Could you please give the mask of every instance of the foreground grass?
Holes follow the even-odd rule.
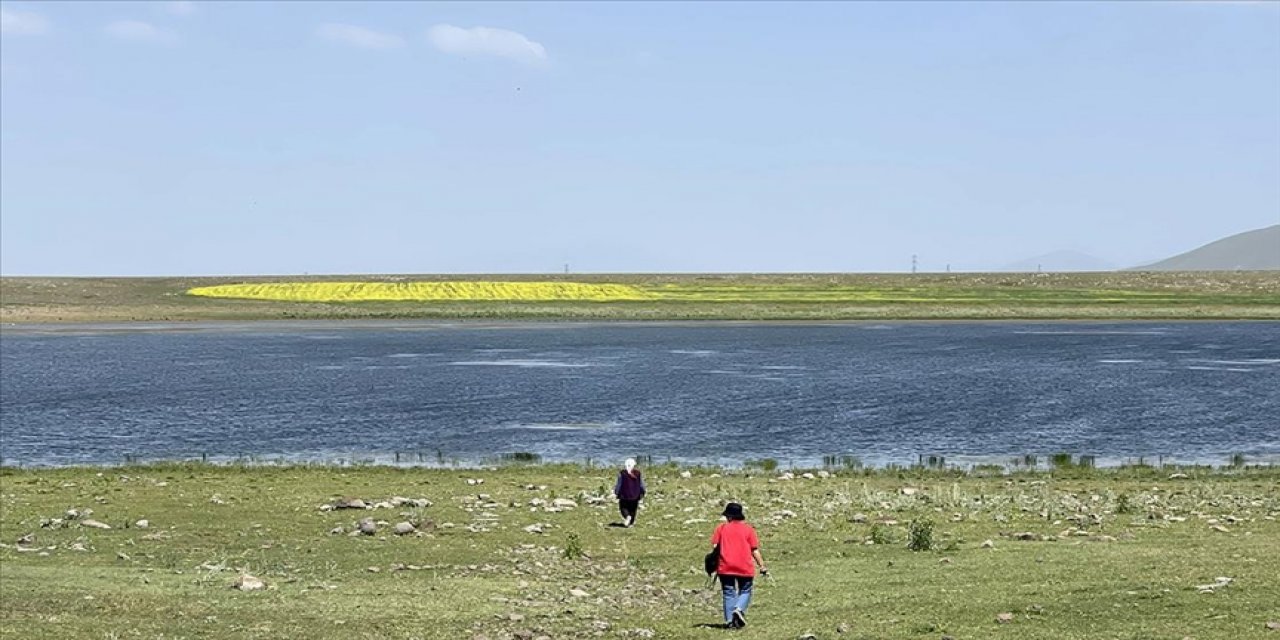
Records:
[[[152,637],[685,638],[718,637],[718,592],[706,588],[699,564],[720,507],[728,498],[745,502],[775,577],[760,582],[744,638],[941,638],[1267,638],[1267,622],[1280,619],[1280,469],[1190,470],[1171,480],[1169,469],[1075,470],[988,476],[935,471],[886,471],[781,480],[773,473],[693,469],[687,478],[672,466],[648,469],[650,492],[636,529],[609,528],[617,513],[605,493],[613,472],[572,466],[511,467],[493,470],[159,465],[101,469],[3,470],[0,481],[0,634],[27,637]],[[430,499],[430,507],[319,510],[344,495],[371,503],[399,496]],[[908,551],[907,524],[914,519],[931,519],[937,551]],[[244,592],[228,588],[242,571],[265,579],[267,590]],[[346,534],[365,516],[388,522],[373,536]],[[71,508],[114,527],[107,530],[84,527],[84,518],[64,519]],[[420,533],[396,537],[389,524],[415,522]],[[1207,594],[1197,589],[1221,576],[1233,581]],[[556,498],[574,500],[575,509],[547,510]],[[1012,623],[996,623],[1000,613],[1012,613]]]
[[[397,276],[168,278],[0,278],[0,322],[101,322],[285,319],[424,318],[626,320],[1069,319],[1280,319],[1280,272],[1149,273],[1145,272],[1046,274],[823,274],[426,276]],[[213,298],[188,294],[189,290],[223,292],[233,284],[254,297],[286,296],[287,300]],[[321,303],[312,299],[348,299],[358,294],[374,300]],[[437,299],[415,300],[377,300],[379,296],[395,298],[408,295]],[[544,289],[560,299],[542,299]]]

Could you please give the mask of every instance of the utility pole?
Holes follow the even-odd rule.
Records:
[[[912,274],[917,274],[917,255],[913,253],[912,258],[912,265],[911,270]]]
[[[570,264],[566,263],[564,265],[564,272],[567,276],[569,273],[569,265]]]

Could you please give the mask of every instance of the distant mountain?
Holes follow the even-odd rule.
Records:
[[[1116,265],[1096,257],[1077,251],[1061,250],[1025,259],[1005,266],[995,270],[1007,272],[1083,272],[1108,271],[1116,269]]]
[[[1280,270],[1280,224],[1234,235],[1210,243],[1195,249],[1149,265],[1137,267],[1130,270],[1171,271],[1220,271],[1243,270]]]

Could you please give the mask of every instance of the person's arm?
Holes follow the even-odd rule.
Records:
[[[622,486],[623,479],[622,474],[620,471],[615,484],[613,491],[615,497],[620,497]]]
[[[762,575],[769,575],[762,556],[758,548],[752,550],[752,556]]]

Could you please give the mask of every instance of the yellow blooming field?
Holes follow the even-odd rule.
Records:
[[[570,301],[603,302],[651,300],[655,296],[633,286],[617,284],[592,284],[565,282],[446,281],[442,282],[291,282],[252,284],[232,284],[191,288],[188,294],[202,297],[304,302],[421,301]]]

